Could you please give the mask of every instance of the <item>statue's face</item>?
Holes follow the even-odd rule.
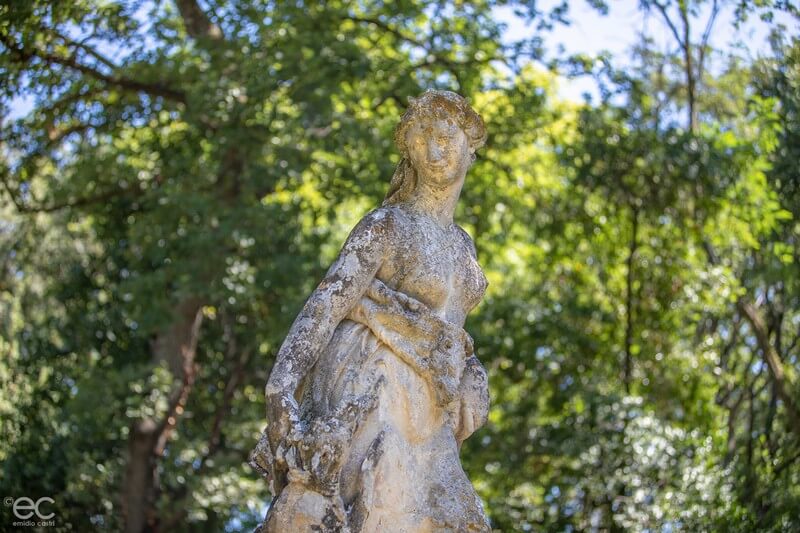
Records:
[[[431,117],[415,119],[407,131],[405,140],[409,158],[419,177],[433,185],[442,186],[448,186],[462,179],[471,161],[471,153],[467,136],[458,124],[453,119]]]

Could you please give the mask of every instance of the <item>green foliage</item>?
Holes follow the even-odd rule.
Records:
[[[151,526],[170,531],[248,530],[257,524],[269,498],[268,487],[245,463],[264,422],[263,385],[289,324],[358,218],[380,202],[398,157],[390,139],[408,98],[429,87],[454,89],[468,96],[487,122],[490,137],[469,175],[456,218],[473,236],[491,288],[466,325],[490,374],[492,402],[488,425],[465,443],[461,456],[496,528],[503,531],[791,531],[800,528],[800,434],[793,424],[791,403],[800,404],[800,237],[797,162],[800,157],[800,46],[796,39],[776,43],[775,58],[752,61],[730,56],[711,74],[695,67],[694,122],[684,124],[689,98],[684,55],[662,53],[645,40],[626,70],[614,68],[610,59],[575,58],[601,85],[601,102],[580,104],[558,99],[558,74],[535,66],[542,52],[540,32],[568,16],[566,3],[542,14],[532,2],[122,2],[34,1],[0,5],[0,71],[4,112],[20,96],[35,100],[29,115],[2,125],[0,245],[0,494],[54,498],[58,526],[65,530],[121,530],[128,510],[123,494],[139,424],[149,420],[173,424],[162,450],[155,446]],[[202,317],[191,383],[153,355],[185,301],[196,301]],[[508,43],[494,11],[505,4],[538,26],[524,42]],[[778,380],[741,305],[754,301],[782,367]],[[737,3],[739,20],[783,8],[782,3]],[[678,3],[694,23],[701,3]],[[175,403],[175,392],[186,389],[186,402]]]

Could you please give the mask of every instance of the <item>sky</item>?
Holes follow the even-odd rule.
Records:
[[[608,0],[609,10],[607,15],[601,15],[584,0],[574,0],[569,3],[570,7],[568,18],[572,23],[568,26],[560,26],[545,36],[545,46],[551,58],[562,46],[565,53],[595,55],[608,50],[620,67],[628,61],[630,51],[639,39],[641,33],[648,35],[663,49],[674,49],[674,38],[667,26],[656,11],[646,16],[638,6],[638,0]],[[734,18],[733,5],[719,12],[709,41],[713,49],[728,50],[739,48],[742,55],[752,58],[771,54],[768,39],[768,25],[754,15],[739,29],[734,28]],[[584,92],[596,95],[596,89],[590,78],[572,79],[562,79],[559,95],[563,98],[580,101]],[[496,9],[496,17],[508,25],[505,39],[514,40],[524,37],[532,31],[515,16],[510,8]],[[785,25],[789,34],[798,35],[800,28],[799,22],[784,13],[776,17],[775,22]],[[693,35],[694,42],[699,41],[709,14],[711,2],[707,2]],[[536,7],[545,13],[558,4],[561,0],[539,0]]]
[[[559,26],[553,31],[543,35],[549,58],[559,53],[560,46],[568,54],[580,54],[595,55],[603,51],[609,51],[620,66],[624,66],[629,51],[638,39],[641,32],[651,36],[661,47],[671,45],[674,41],[667,28],[656,13],[645,15],[638,7],[638,0],[608,0],[609,13],[603,17],[584,0],[572,0],[570,4],[570,26]],[[767,41],[768,25],[753,17],[737,31],[733,26],[733,8],[730,6],[718,16],[710,41],[711,47],[727,50],[738,46],[743,54],[752,57],[769,54],[770,49]],[[596,97],[597,92],[592,80],[588,78],[570,79],[562,78],[558,96],[579,102],[585,92]],[[497,19],[508,24],[505,39],[512,41],[529,35],[533,29],[525,25],[515,16],[511,8],[499,8],[494,11]],[[12,102],[10,113],[4,120],[13,120],[25,115],[31,110],[34,103],[32,98],[20,98]],[[792,36],[800,33],[800,24],[784,13],[776,18],[777,22],[785,25]],[[558,4],[561,0],[539,0],[537,7],[545,13]],[[709,8],[709,2],[698,27],[695,39],[699,40]],[[743,49],[740,43],[747,43],[747,47]]]

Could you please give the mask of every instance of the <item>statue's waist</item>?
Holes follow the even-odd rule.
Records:
[[[388,287],[378,279],[374,279],[370,286],[356,306],[352,309],[347,318],[368,327],[379,341],[384,344],[413,367],[430,367],[425,362],[438,353],[449,352],[456,356],[460,355],[464,358],[472,354],[472,340],[463,328],[436,315],[426,305],[411,297]]]

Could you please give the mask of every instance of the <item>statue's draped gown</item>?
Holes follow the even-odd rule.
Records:
[[[461,467],[455,429],[458,424],[458,399],[441,406],[430,381],[406,362],[411,358],[425,359],[434,346],[458,346],[465,334],[462,328],[464,316],[481,300],[486,286],[485,278],[470,249],[469,237],[456,227],[446,236],[440,228],[429,228],[430,222],[403,215],[412,246],[399,254],[416,254],[411,268],[396,268],[381,272],[373,283],[381,292],[384,301],[376,301],[370,290],[340,324],[301,387],[301,410],[303,418],[329,415],[345,402],[369,393],[382,377],[377,404],[360,425],[347,452],[340,478],[340,493],[348,512],[350,531],[376,532],[489,531],[480,500]],[[399,302],[400,294],[420,296],[422,289],[438,308],[422,303],[411,313]]]

